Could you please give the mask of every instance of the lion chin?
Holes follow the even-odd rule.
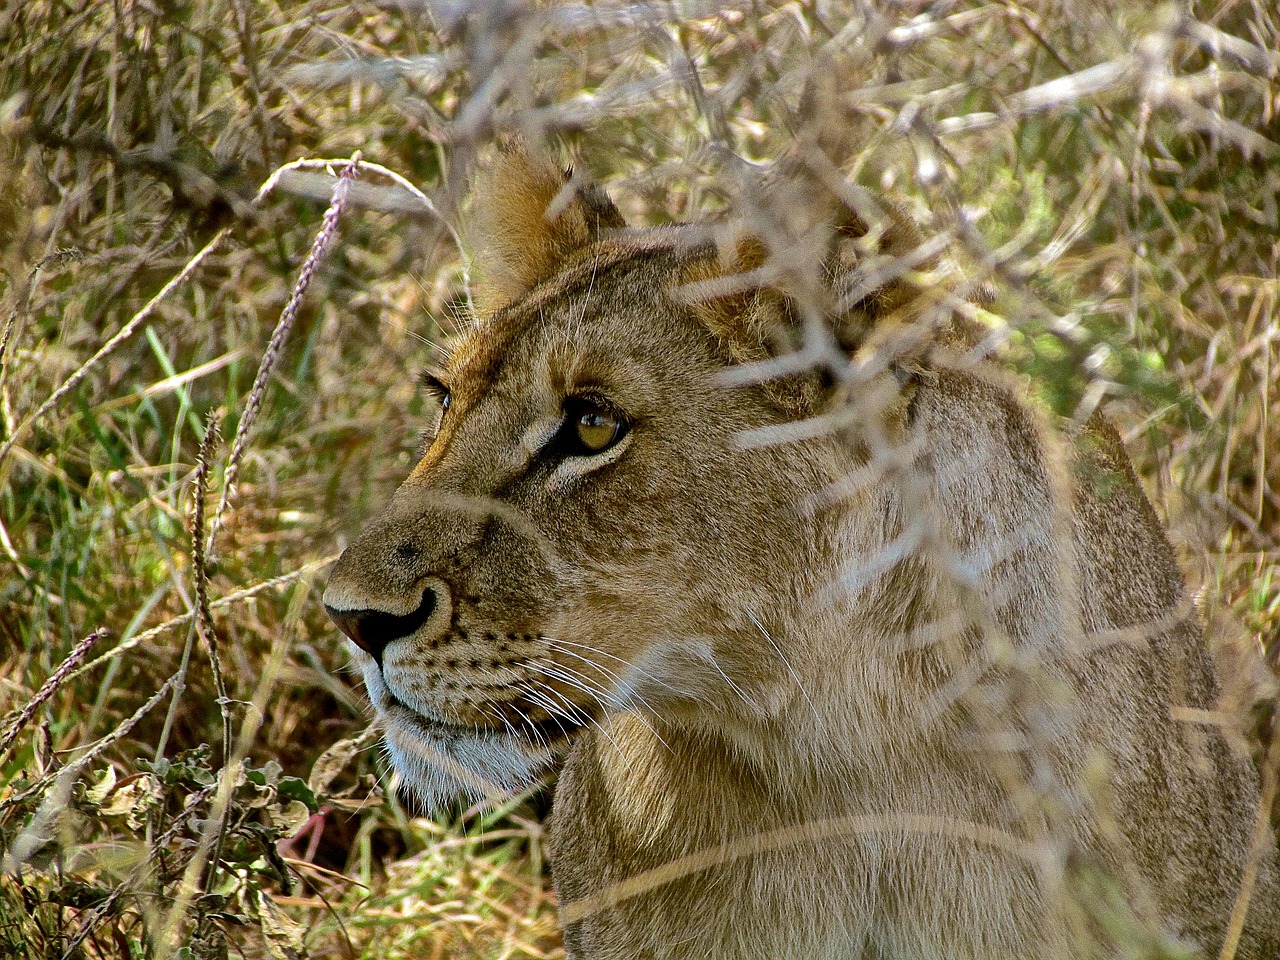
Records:
[[[399,700],[388,687],[378,667],[371,662],[362,669],[366,687],[384,730],[384,742],[394,768],[412,796],[429,814],[457,803],[492,805],[535,785],[547,774],[562,755],[577,727],[564,723],[531,724],[526,732],[517,727],[492,728],[451,722],[425,715]]]

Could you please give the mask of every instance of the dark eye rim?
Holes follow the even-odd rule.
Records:
[[[440,409],[439,417],[419,434],[415,452],[415,460],[421,460],[434,443],[440,431],[441,424],[451,405],[451,391],[447,384],[432,372],[426,370],[420,372],[417,378],[419,387],[437,403]]]
[[[437,376],[429,372],[424,372],[419,379],[424,390],[438,402],[443,412],[447,412],[451,404],[451,389]]]

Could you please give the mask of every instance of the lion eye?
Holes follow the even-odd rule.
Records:
[[[423,388],[439,403],[442,414],[448,412],[451,402],[451,390],[440,378],[429,372],[424,372],[420,377],[420,382]]]
[[[580,455],[591,455],[603,452],[618,442],[626,434],[627,424],[624,418],[603,406],[588,400],[576,400],[567,412],[573,434],[573,453]]]
[[[611,415],[596,410],[581,414],[576,424],[576,432],[578,439],[584,447],[593,452],[599,452],[605,449],[615,441],[621,429],[621,423]]]

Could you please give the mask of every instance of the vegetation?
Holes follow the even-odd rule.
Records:
[[[1215,0],[1158,8],[1133,0],[727,3],[263,3],[234,0],[95,3],[34,0],[0,10],[0,600],[0,954],[14,958],[427,957],[559,957],[536,797],[432,822],[406,809],[390,783],[358,684],[318,601],[327,563],[411,469],[423,408],[414,376],[438,341],[466,319],[466,184],[497,137],[514,132],[559,142],[608,187],[633,223],[695,218],[731,207],[749,164],[768,165],[821,138],[847,178],[901,202],[993,298],[973,312],[987,344],[1058,414],[1081,418],[1103,403],[1225,630],[1280,656],[1280,211],[1280,19],[1267,3]],[[1255,733],[1267,743],[1271,712],[1262,709]]]

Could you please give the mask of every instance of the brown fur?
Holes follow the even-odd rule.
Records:
[[[1164,535],[1111,428],[1098,419],[1070,443],[1051,431],[999,376],[921,353],[842,389],[809,370],[727,388],[725,371],[794,350],[805,315],[793,290],[762,275],[770,260],[750,243],[707,244],[705,231],[626,232],[598,191],[569,192],[555,167],[518,149],[505,154],[482,193],[490,235],[488,317],[464,337],[440,374],[452,397],[432,446],[383,514],[340,558],[324,601],[355,635],[396,623],[378,658],[356,651],[399,771],[426,802],[499,794],[536,780],[568,749],[552,820],[553,864],[571,958],[826,958],[987,960],[1145,956],[1175,939],[1217,955],[1242,880],[1260,800],[1256,773],[1215,727],[1173,718],[1177,708],[1213,711],[1219,690],[1213,663]],[[604,396],[631,420],[625,439],[598,457],[549,454],[569,396]],[[1280,957],[1275,851],[1263,849],[1238,960]],[[911,309],[895,291],[828,317],[846,349],[864,349],[877,317]],[[824,309],[836,309],[840,283],[864,251],[826,262]],[[799,442],[780,434],[803,420],[826,425]]]

